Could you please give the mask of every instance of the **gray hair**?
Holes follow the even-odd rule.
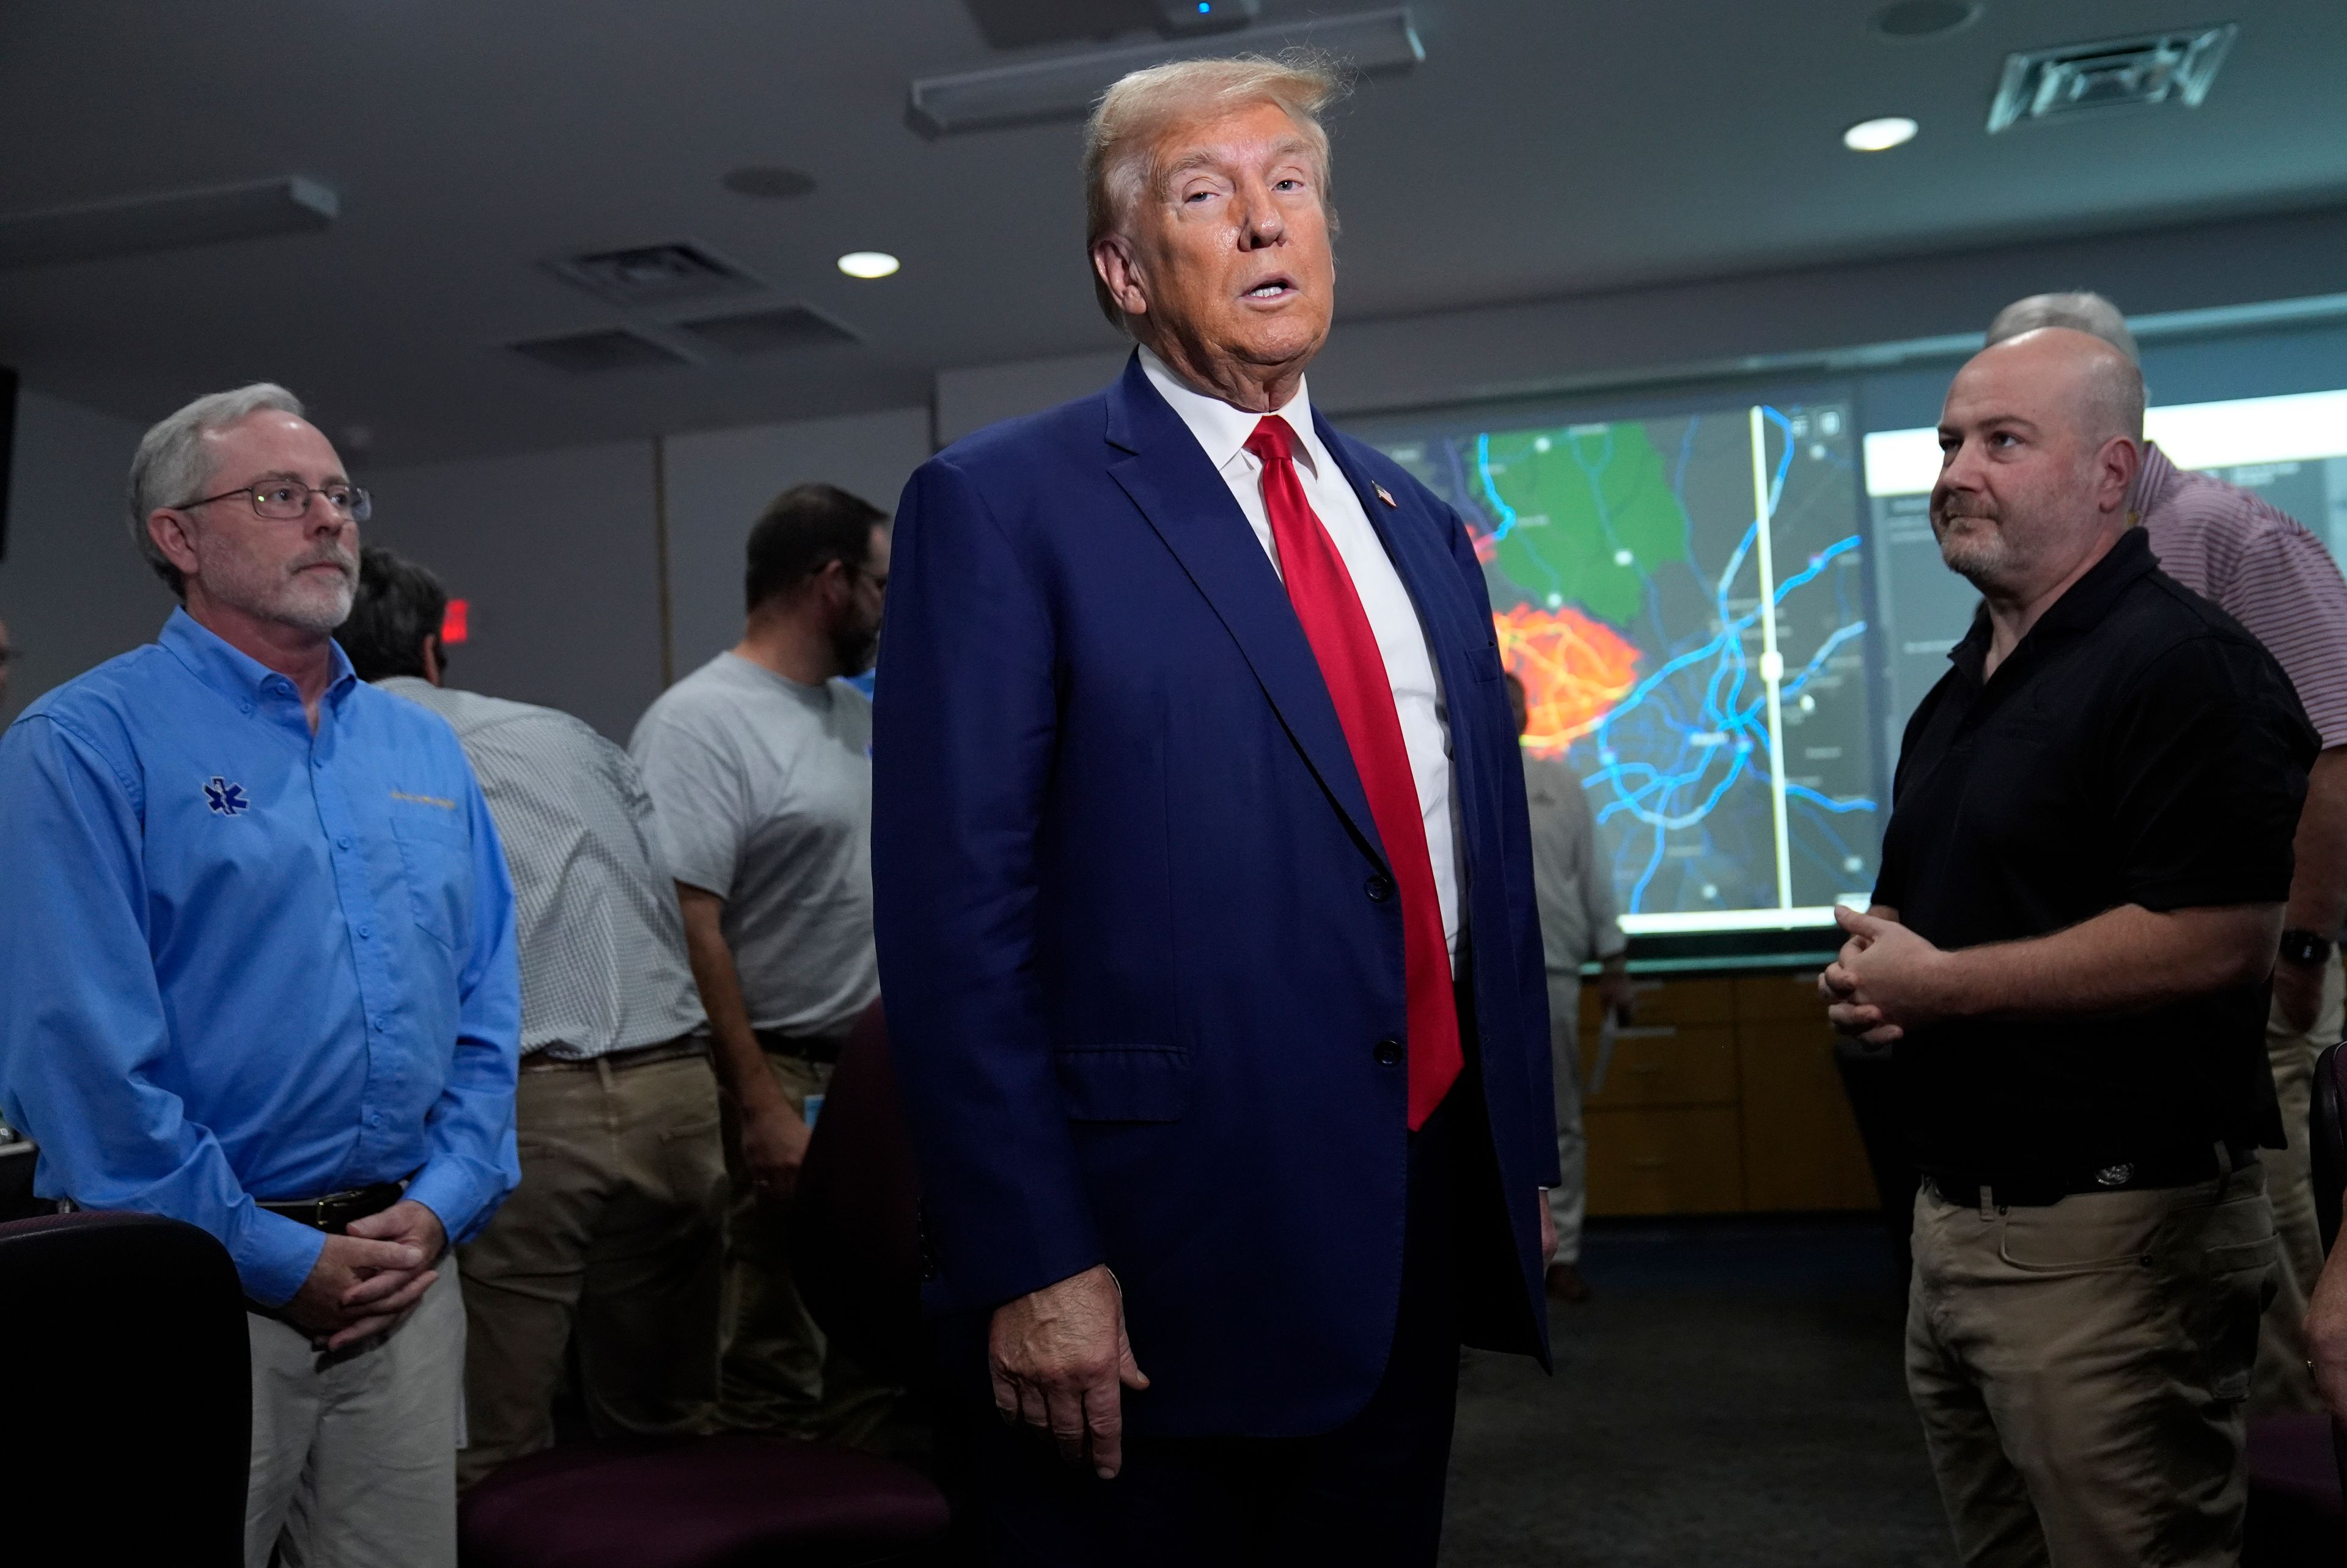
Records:
[[[1286,111],[1303,133],[1320,165],[1320,198],[1334,232],[1335,216],[1329,192],[1331,167],[1328,137],[1317,116],[1346,89],[1337,67],[1309,52],[1291,51],[1276,59],[1257,55],[1178,61],[1130,73],[1108,87],[1085,127],[1081,164],[1086,188],[1087,255],[1101,238],[1119,232],[1157,175],[1153,158],[1158,140],[1174,126],[1254,104],[1269,103]],[[1126,328],[1126,316],[1094,270],[1096,300],[1112,324]]]
[[[2058,327],[2081,332],[2100,339],[2120,352],[2132,364],[2141,366],[2137,345],[2118,308],[2106,297],[2088,290],[2031,295],[2008,305],[1997,314],[1987,331],[1986,341],[1990,346],[2034,329]]]
[[[129,534],[143,558],[176,595],[185,600],[183,576],[154,543],[147,521],[156,510],[178,507],[198,497],[212,477],[212,464],[203,446],[204,436],[232,426],[256,413],[272,410],[302,417],[305,407],[292,392],[274,383],[258,383],[199,397],[149,429],[141,440],[129,469],[128,487]]]

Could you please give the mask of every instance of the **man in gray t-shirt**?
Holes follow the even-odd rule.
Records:
[[[778,496],[753,528],[748,543],[747,622],[741,642],[669,689],[640,721],[630,747],[655,804],[663,854],[677,881],[692,964],[703,998],[730,1119],[728,1152],[738,1188],[728,1245],[729,1321],[719,1415],[723,1425],[856,1440],[885,1419],[890,1396],[829,1355],[790,1279],[779,1222],[808,1143],[807,1102],[822,1092],[844,1037],[877,994],[869,858],[871,705],[846,679],[870,668],[876,647],[889,552],[885,513],[828,485],[804,485]]]
[[[839,678],[807,685],[733,651],[727,651],[681,681],[656,702],[635,731],[632,748],[657,803],[662,845],[675,878],[723,900],[722,928],[753,1030],[808,1038],[843,1034],[877,994],[869,856],[871,703]]]

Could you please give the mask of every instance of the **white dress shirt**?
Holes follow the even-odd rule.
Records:
[[[1417,791],[1448,946],[1455,960],[1459,938],[1459,857],[1452,808],[1452,771],[1446,707],[1417,608],[1343,471],[1318,436],[1303,382],[1290,402],[1276,412],[1293,430],[1296,468],[1307,501],[1337,550],[1362,604],[1387,672]],[[1146,376],[1193,434],[1223,477],[1276,572],[1280,565],[1262,491],[1262,462],[1244,447],[1262,416],[1193,389],[1145,346],[1138,351]]]

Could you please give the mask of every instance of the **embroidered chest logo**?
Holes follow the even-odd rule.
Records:
[[[220,775],[214,775],[202,788],[210,812],[231,818],[251,809],[251,803],[240,784],[224,781]]]

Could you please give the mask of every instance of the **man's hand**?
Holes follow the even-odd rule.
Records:
[[[1101,1480],[1112,1479],[1122,1468],[1121,1389],[1145,1389],[1150,1382],[1138,1368],[1126,1337],[1120,1289],[1106,1266],[1096,1266],[1002,1306],[991,1317],[989,1363],[996,1405],[1005,1419],[1050,1433],[1063,1458],[1073,1464],[1089,1462]]]
[[[1538,1205],[1541,1255],[1543,1269],[1554,1262],[1560,1246],[1560,1239],[1549,1202],[1547,1190],[1536,1189],[1536,1199]]]
[[[2272,999],[2277,1012],[2294,1033],[2305,1033],[2313,1028],[2320,1014],[2324,980],[2329,968],[2328,961],[2310,966],[2284,958],[2277,960],[2272,974]]]
[[[311,1274],[283,1310],[288,1319],[332,1349],[338,1349],[386,1330],[438,1277],[432,1268],[446,1242],[438,1216],[422,1204],[404,1201],[384,1211],[353,1223],[347,1235],[329,1235]]]
[[[2347,1245],[2334,1246],[2312,1292],[2305,1325],[2318,1391],[2335,1419],[2347,1423]]]
[[[1597,989],[1603,1009],[1611,1013],[1618,1025],[1628,1025],[1632,1020],[1636,989],[1626,969],[1624,959],[1620,954],[1604,960],[1597,982]]]
[[[785,1203],[794,1194],[796,1182],[812,1134],[804,1116],[778,1089],[770,1094],[740,1105],[739,1130],[742,1159],[754,1190],[763,1202]]]
[[[1819,984],[1831,1023],[1840,1031],[1878,1047],[1899,1040],[1908,1029],[1935,1021],[1951,1011],[1947,995],[1949,955],[1894,920],[1836,906],[1836,921],[1848,938],[1835,962],[1820,974]]]

